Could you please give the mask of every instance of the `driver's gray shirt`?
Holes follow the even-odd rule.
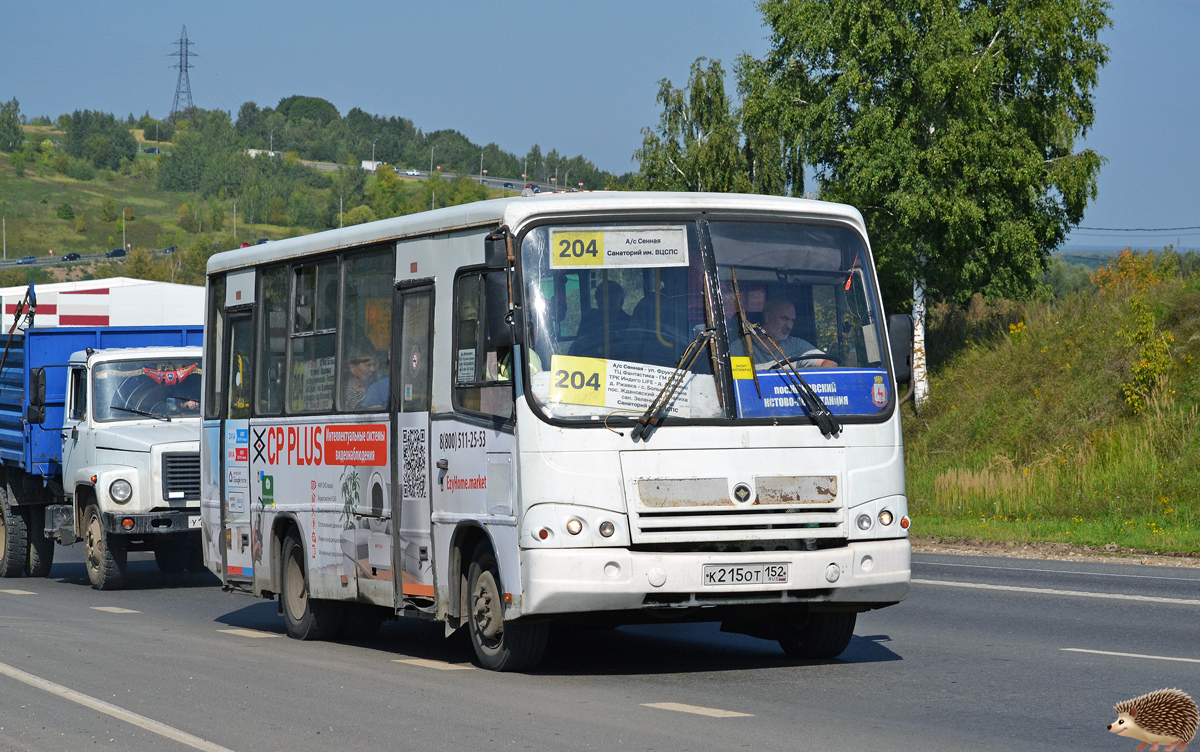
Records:
[[[817,362],[825,358],[824,352],[804,339],[790,336],[783,340],[776,342],[786,358],[790,359],[805,355],[810,355],[806,359],[792,361],[794,368],[817,368]],[[762,369],[774,367],[776,363],[775,353],[767,351],[757,339],[752,337],[754,354],[753,359],[756,369]],[[739,336],[730,343],[730,356],[745,356],[744,338]]]

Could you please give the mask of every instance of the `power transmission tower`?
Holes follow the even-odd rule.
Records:
[[[193,107],[193,103],[188,70],[193,67],[189,61],[189,56],[197,56],[189,51],[193,43],[187,40],[186,26],[184,26],[180,38],[177,43],[179,47],[179,51],[168,54],[178,58],[177,64],[170,66],[179,70],[177,85],[171,110],[172,116],[179,112],[188,110]]]

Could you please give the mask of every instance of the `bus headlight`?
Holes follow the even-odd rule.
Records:
[[[883,526],[889,526],[893,521],[893,515],[889,510],[884,510],[880,512],[878,517],[879,523]]]
[[[615,527],[613,523],[609,521],[604,521],[599,525],[598,530],[601,536],[607,538],[612,537],[615,531]]]
[[[865,531],[870,529],[872,525],[872,520],[870,515],[864,513],[859,515],[857,518],[857,525],[859,529]]]
[[[129,501],[132,495],[132,489],[131,485],[127,480],[121,479],[114,480],[109,488],[109,495],[116,503],[123,504]]]
[[[577,535],[582,532],[583,526],[579,519],[571,518],[566,524],[567,531],[572,535]]]

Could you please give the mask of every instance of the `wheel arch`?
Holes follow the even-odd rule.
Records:
[[[486,542],[495,554],[496,548],[495,543],[489,531],[482,525],[473,521],[459,523],[454,532],[450,541],[447,580],[447,620],[454,626],[461,626],[463,615],[469,611],[466,602],[467,595],[466,589],[462,587],[462,580],[466,573],[465,559],[469,557],[481,542]],[[501,572],[502,584],[504,576]]]
[[[277,594],[281,592],[281,562],[283,540],[291,530],[295,530],[302,542],[303,538],[299,533],[300,527],[299,523],[291,513],[282,513],[276,515],[272,522],[269,549],[269,558],[264,557],[269,563],[269,585],[272,592]]]

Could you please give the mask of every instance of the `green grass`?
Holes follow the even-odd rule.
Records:
[[[932,376],[932,401],[917,415],[904,408],[908,493],[915,534],[1002,540],[1053,541],[1187,552],[1200,551],[1200,377],[1200,288],[1175,277],[1142,292],[1156,316],[1158,330],[1172,332],[1171,364],[1143,409],[1135,415],[1122,389],[1142,355],[1121,333],[1135,324],[1132,288],[1077,295],[1059,303],[1029,303],[1018,324],[961,350]]]

